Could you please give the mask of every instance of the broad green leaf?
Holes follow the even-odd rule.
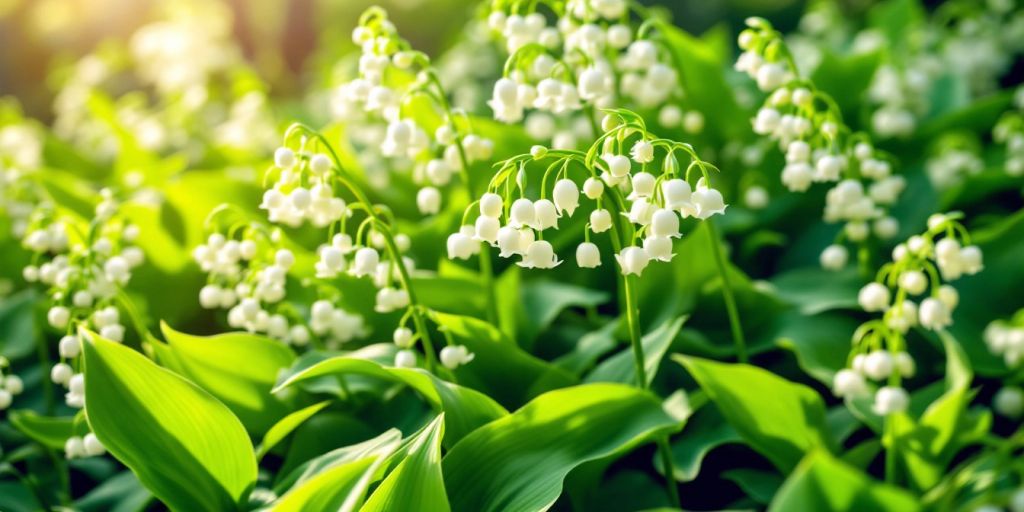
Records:
[[[674,479],[680,482],[688,482],[696,479],[699,474],[703,460],[711,451],[722,445],[741,442],[742,438],[730,424],[725,421],[721,414],[714,405],[706,405],[694,414],[688,421],[682,432],[670,444],[673,459]],[[655,463],[662,473],[664,472],[659,459]]]
[[[619,327],[620,319],[618,318],[610,321],[596,330],[588,332],[576,340],[571,351],[565,354],[554,361],[555,365],[564,369],[577,376],[592,368],[600,357],[616,348],[618,343],[614,335]]]
[[[33,440],[51,449],[62,450],[68,438],[74,435],[84,435],[88,430],[83,417],[77,415],[73,417],[52,417],[42,416],[31,410],[14,410],[9,413],[8,419],[14,427]]]
[[[507,411],[487,396],[476,391],[442,380],[422,369],[417,369],[386,367],[376,362],[348,357],[336,357],[316,364],[291,377],[275,389],[276,391],[303,381],[329,375],[341,376],[350,375],[362,375],[404,384],[414,389],[435,409],[446,413],[447,445],[451,445],[479,427],[495,419],[507,415]]]
[[[387,460],[400,445],[400,433],[395,430],[389,430],[380,436],[362,443],[333,451],[300,469],[301,473],[293,480],[289,480],[293,487],[271,508],[276,512],[300,512],[310,510],[322,510],[353,511],[359,508],[370,485],[381,477]]]
[[[445,490],[441,469],[441,440],[444,436],[444,412],[417,435],[410,445],[404,458],[388,475],[367,500],[361,511],[417,510],[444,511],[451,510]]]
[[[36,347],[37,332],[34,320],[34,313],[36,305],[40,299],[40,294],[34,290],[30,289],[4,298],[0,301],[0,354],[12,361],[27,357],[32,354]]]
[[[789,476],[777,493],[770,506],[769,511],[816,510],[861,510],[903,512],[919,510],[920,506],[917,500],[906,491],[890,485],[875,481],[870,477],[838,460],[823,450],[814,450],[807,455]]]
[[[773,334],[775,344],[793,352],[801,368],[808,374],[826,386],[831,386],[835,373],[846,366],[850,345],[850,339],[858,325],[857,321],[848,315],[831,312],[808,316],[795,311],[788,311],[778,316],[779,330]]]
[[[907,415],[897,415],[892,417],[898,450],[908,477],[914,488],[925,491],[935,486],[946,472],[955,455],[967,444],[976,441],[987,433],[992,417],[985,415],[971,418],[967,409],[975,394],[969,388],[973,375],[970,364],[958,341],[945,331],[939,331],[939,335],[947,357],[946,373],[946,392],[929,404],[919,419],[915,420]]]
[[[447,491],[453,510],[481,512],[501,510],[545,510],[553,504],[561,492],[564,478],[573,469],[586,462],[622,454],[637,445],[676,428],[678,423],[664,412],[659,401],[652,394],[619,384],[587,384],[549,392],[538,397],[514,413],[482,427],[463,439],[442,459]]]
[[[737,484],[746,494],[759,503],[766,504],[770,502],[783,482],[783,478],[778,473],[750,468],[737,468],[722,472],[722,476],[726,479],[730,480]]]
[[[276,423],[268,430],[256,452],[257,458],[261,458],[283,440],[304,422],[328,405],[331,402],[325,401],[304,408],[287,415]]]
[[[83,331],[86,392],[86,416],[93,431],[111,454],[131,469],[148,489],[173,510],[234,509],[256,480],[256,464],[251,443],[241,423],[225,406],[199,387],[170,371],[160,367],[131,349],[101,338],[93,333]]]
[[[229,333],[206,337],[188,335],[174,330],[165,323],[160,325],[174,359],[164,363],[200,386],[230,408],[253,435],[261,435],[289,411],[288,406],[269,392],[275,385],[278,374],[293,363],[295,356],[291,349],[276,340],[247,333]]]
[[[799,308],[800,312],[807,315],[813,315],[833,309],[850,309],[858,307],[857,295],[863,283],[855,268],[851,268],[836,272],[813,267],[803,267],[773,276],[771,282],[774,289],[781,299]],[[827,282],[827,286],[822,285]]]
[[[144,509],[152,499],[150,492],[141,484],[136,476],[130,471],[122,471],[115,476],[101,483],[84,496],[75,502],[75,509],[84,512],[138,512]]]
[[[516,301],[519,311],[517,317],[518,322],[516,340],[528,350],[532,347],[537,335],[549,327],[563,310],[572,307],[595,307],[608,301],[609,297],[607,293],[578,286],[546,280],[544,281],[531,281],[523,283],[520,288],[520,297]]]
[[[441,313],[433,313],[432,317],[440,327],[452,335],[456,343],[464,345],[476,356],[471,363],[458,368],[455,372],[460,384],[480,391],[507,407],[519,406],[538,394],[549,390],[575,384],[575,379],[569,373],[524,351],[490,324],[478,319]]]
[[[643,336],[641,344],[644,350],[644,369],[648,386],[653,381],[663,358],[688,317],[684,315],[664,322],[657,328]],[[627,347],[617,354],[603,362],[591,373],[586,377],[586,382],[616,382],[630,384],[637,384],[635,359],[631,347]]]
[[[820,396],[808,387],[791,382],[766,370],[743,364],[730,364],[676,355],[675,359],[687,369],[726,419],[751,447],[767,457],[778,468],[785,473],[793,469],[807,451],[816,448],[830,448],[824,405]]]

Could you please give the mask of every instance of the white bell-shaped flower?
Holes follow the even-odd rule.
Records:
[[[645,172],[640,172],[633,175],[631,179],[632,191],[628,198],[630,200],[634,200],[638,198],[650,198],[654,193],[655,186],[657,180],[652,174]]]
[[[577,265],[582,268],[597,268],[601,263],[599,249],[596,244],[589,242],[583,242],[577,246],[576,257]]]
[[[596,200],[600,198],[604,191],[604,184],[599,178],[590,177],[584,182],[583,191],[585,196],[592,200]]]
[[[665,262],[669,262],[675,256],[672,252],[672,242],[670,238],[662,236],[647,236],[643,242],[643,249],[651,259]]]
[[[553,248],[550,243],[544,240],[534,240],[526,248],[523,258],[517,265],[527,268],[533,268],[546,269],[553,268],[561,263],[555,256]]]
[[[907,270],[900,274],[898,281],[899,286],[911,295],[918,295],[924,292],[928,286],[928,279],[922,271],[918,270]]]
[[[825,248],[822,252],[819,258],[821,266],[827,270],[837,271],[846,266],[849,258],[849,254],[846,247],[838,244],[832,244]]]
[[[364,247],[356,251],[353,264],[349,272],[354,276],[359,277],[370,276],[375,273],[379,262],[379,255],[376,249]]]
[[[695,212],[694,216],[700,219],[707,219],[716,214],[724,214],[725,210],[727,206],[724,202],[723,196],[718,190],[704,186],[703,187],[700,182],[691,197]]]
[[[533,227],[536,222],[536,211],[533,202],[525,198],[519,198],[512,203],[510,210],[510,225],[515,228],[528,227]]]
[[[414,368],[416,365],[416,356],[414,352],[410,350],[400,350],[395,356],[394,366],[400,368]]]
[[[676,212],[667,208],[664,208],[655,210],[649,229],[649,233],[653,236],[662,237],[677,238],[681,236],[679,231],[680,227],[680,218]]]
[[[865,357],[863,365],[863,371],[866,376],[874,380],[879,381],[887,379],[893,371],[895,362],[891,354],[886,350],[875,350]]]
[[[940,330],[952,324],[951,314],[949,308],[940,300],[934,297],[930,297],[923,300],[919,308],[919,320],[922,327],[931,330]]]
[[[571,217],[579,203],[579,190],[575,182],[571,180],[562,178],[556,182],[553,191],[554,204],[559,212],[564,212]]]
[[[497,233],[497,245],[499,249],[499,256],[507,258],[521,253],[520,245],[521,235],[519,230],[510,226],[502,226]]]
[[[449,259],[467,259],[472,256],[478,243],[473,241],[473,237],[460,231],[449,235],[447,242],[447,251]]]
[[[535,219],[535,228],[539,230],[543,230],[557,226],[558,218],[558,212],[554,203],[546,199],[540,199],[534,203]]]
[[[886,310],[889,306],[890,300],[890,291],[884,284],[873,282],[864,286],[858,293],[858,303],[866,312],[877,312]]]
[[[850,369],[842,369],[835,374],[833,381],[833,392],[837,397],[844,398],[856,398],[868,395],[869,390],[865,381],[862,375]]]
[[[500,218],[504,205],[504,203],[500,195],[494,193],[488,192],[481,197],[479,206],[481,215],[494,218]]]
[[[417,206],[421,214],[428,215],[432,215],[437,214],[440,210],[442,200],[440,191],[436,188],[427,186],[420,189],[417,194],[416,200]]]
[[[665,203],[665,207],[675,210],[680,210],[692,208],[691,197],[692,199],[692,189],[689,183],[681,179],[675,178],[662,182],[661,188]]]
[[[450,345],[441,349],[439,356],[441,363],[447,368],[453,370],[472,361],[475,356],[463,345]]]
[[[651,203],[645,198],[639,198],[632,203],[629,211],[627,217],[631,222],[638,225],[645,226],[649,224],[657,207]]]
[[[605,70],[598,66],[592,66],[583,70],[578,78],[578,94],[583,100],[594,101],[604,97],[610,94],[612,90],[612,81],[611,77]]]
[[[590,229],[595,233],[601,233],[611,228],[612,224],[612,217],[609,211],[605,209],[596,209],[590,213]]]
[[[608,166],[609,172],[614,178],[621,178],[626,176],[630,172],[631,166],[629,158],[623,155],[607,154],[603,156],[603,158]]]
[[[519,84],[516,81],[509,78],[501,78],[495,84],[492,98],[487,102],[494,112],[495,119],[507,123],[516,123],[522,120],[523,116],[523,105],[519,102],[518,95]]]
[[[473,240],[481,242],[485,242],[493,245],[497,243],[498,235],[501,226],[497,218],[480,215],[475,222]]]
[[[893,386],[886,386],[879,389],[876,393],[874,403],[872,407],[873,411],[877,414],[883,416],[895,413],[903,412],[909,407],[909,397],[905,389]]]
[[[631,147],[630,154],[631,158],[636,162],[641,164],[653,162],[654,158],[654,145],[645,140],[639,140]]]
[[[630,246],[622,249],[620,253],[615,256],[623,275],[635,275],[640,276],[649,263],[650,257],[642,247]]]

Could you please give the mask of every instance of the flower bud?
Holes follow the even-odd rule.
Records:
[[[600,198],[604,191],[604,185],[601,180],[593,177],[586,179],[583,187],[583,191],[586,196],[587,197],[592,200],[596,200]]]
[[[873,411],[877,414],[882,416],[905,411],[909,405],[909,397],[907,393],[903,388],[890,386],[881,387],[876,393],[873,407]]]
[[[863,309],[868,312],[874,312],[883,311],[889,307],[890,295],[889,289],[880,283],[873,282],[864,286],[860,291],[858,295],[858,302]]]
[[[433,215],[439,212],[441,204],[441,193],[436,187],[424,187],[418,191],[416,199],[417,206],[421,214],[428,215]]]
[[[820,256],[820,263],[823,268],[834,271],[839,270],[846,266],[849,255],[846,247],[838,244],[832,244],[824,249]]]

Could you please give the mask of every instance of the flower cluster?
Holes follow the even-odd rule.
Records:
[[[0,412],[10,407],[13,401],[14,396],[21,394],[24,389],[24,384],[20,377],[11,373],[5,374],[5,370],[9,369],[9,361],[0,355]]]
[[[1024,177],[1024,86],[1017,88],[1013,98],[1014,109],[1004,114],[997,123],[993,131],[993,139],[997,142],[1005,145],[1005,160],[1004,167],[1007,174],[1012,177]]]
[[[960,184],[968,177],[980,174],[984,169],[984,162],[973,148],[940,143],[941,148],[937,153],[927,160],[925,168],[930,181],[935,188],[940,190],[952,188]]]
[[[668,55],[656,44],[650,29],[653,25],[639,28],[630,23],[630,3],[624,0],[574,0],[552,8],[558,22],[549,26],[547,17],[529,3],[507,9],[494,9],[488,15],[488,25],[504,44],[510,56],[506,64],[503,78],[496,82],[489,103],[497,120],[509,123],[524,121],[527,132],[536,140],[549,141],[554,149],[575,149],[578,141],[593,138],[592,120],[570,115],[587,107],[609,108],[626,106],[642,110],[658,109],[659,124],[672,130],[681,127],[692,134],[703,130],[704,116],[697,110],[685,112],[678,106],[684,96],[680,78]],[[556,127],[558,117],[566,120],[561,130]]]
[[[26,123],[17,122],[0,127],[0,214],[7,216],[10,220],[12,235],[21,238],[27,229],[29,219],[39,201],[33,185],[28,177],[38,169],[42,160],[42,136],[34,127]],[[0,115],[6,113],[0,110]]]
[[[460,175],[468,188],[468,167],[471,163],[489,159],[493,151],[493,142],[468,131],[458,123],[438,74],[425,54],[414,50],[401,37],[382,9],[372,8],[364,13],[352,35],[353,40],[362,50],[359,60],[359,76],[339,87],[334,95],[333,108],[339,118],[348,121],[370,118],[384,123],[384,130],[368,130],[375,136],[379,155],[398,163],[411,161],[413,168],[413,180],[421,186],[416,199],[421,214],[430,215],[440,212],[442,199],[441,189],[450,183],[454,175]],[[428,98],[436,108],[441,119],[435,129],[428,128],[432,122],[406,112],[404,108],[420,96]]]
[[[672,240],[680,236],[680,220],[689,217],[704,219],[724,212],[726,207],[721,192],[710,187],[709,164],[700,159],[689,145],[656,137],[645,129],[642,118],[628,111],[621,110],[610,112],[602,123],[607,129],[588,151],[558,150],[535,146],[531,153],[506,160],[488,187],[488,191],[466,210],[462,228],[447,239],[448,258],[466,259],[471,256],[478,242],[485,242],[499,249],[501,257],[520,257],[519,265],[527,268],[550,269],[560,264],[552,245],[543,238],[545,230],[558,228],[560,219],[571,217],[580,206],[581,193],[594,204],[585,228],[585,241],[576,248],[576,264],[584,269],[601,266],[601,257],[597,245],[590,241],[591,235],[608,231],[618,252],[615,256],[623,275],[640,275],[651,261],[670,261],[674,257]],[[540,178],[540,198],[527,198],[529,169],[534,162],[547,164]],[[684,171],[680,167],[676,152],[682,153],[690,159]],[[703,174],[693,187],[689,180],[693,169]],[[570,176],[574,170],[585,178],[582,186]],[[660,172],[656,175],[650,172],[656,160],[660,160]],[[475,208],[479,209],[475,223],[466,223]]]
[[[1002,358],[1007,366],[1014,372],[1020,369],[1024,359],[1024,308],[1007,320],[996,320],[989,323],[984,332],[984,340],[987,347],[992,354]],[[1024,389],[1021,388],[1019,378],[1015,382],[1012,376],[999,390],[993,398],[993,406],[996,412],[1011,419],[1017,419],[1024,416]]]
[[[858,294],[858,303],[868,313],[881,313],[883,317],[865,322],[854,335],[849,368],[841,370],[835,375],[833,388],[836,395],[842,397],[858,397],[871,393],[866,379],[886,384],[875,392],[874,411],[881,416],[904,411],[909,403],[908,393],[900,384],[902,379],[912,377],[915,371],[914,359],[906,351],[904,336],[915,325],[930,330],[943,330],[952,324],[952,313],[960,301],[956,288],[944,283],[981,271],[983,267],[982,254],[977,246],[969,245],[969,235],[959,222],[960,214],[934,214],[928,221],[928,229],[924,234],[914,236],[894,249],[892,261],[882,267],[875,281],[864,286]],[[913,300],[921,296],[919,304]]]
[[[828,222],[845,222],[840,238],[855,242],[864,242],[872,232],[879,238],[891,238],[898,233],[898,221],[887,214],[886,209],[897,201],[906,184],[904,178],[892,173],[892,164],[883,153],[874,148],[866,136],[852,133],[843,122],[838,108],[830,96],[814,88],[814,84],[798,76],[796,66],[780,34],[765,20],[751,17],[747,22],[748,28],[739,35],[739,45],[743,51],[735,65],[737,70],[747,73],[768,96],[752,121],[754,132],[777,141],[787,160],[781,174],[781,181],[791,191],[804,192],[814,183],[835,183],[828,193],[823,217]]]
[[[81,58],[68,69],[54,102],[55,132],[87,156],[103,162],[112,161],[122,149],[125,135],[133,137],[132,144],[151,152],[182,151],[198,161],[208,149],[227,149],[257,154],[273,142],[276,134],[267,96],[256,84],[238,46],[232,42],[231,11],[218,2],[179,1],[162,7],[157,20],[138,29],[124,47],[112,44]],[[127,82],[152,92],[152,100],[145,94],[119,95]],[[95,102],[110,103],[114,120],[97,114]],[[203,136],[193,136],[198,130]]]
[[[34,253],[32,262],[22,270],[25,281],[46,284],[52,304],[47,312],[47,321],[52,328],[65,334],[59,345],[60,362],[51,369],[52,382],[68,387],[65,402],[71,407],[80,408],[84,405],[84,375],[75,371],[70,363],[80,355],[79,328],[90,328],[111,341],[122,342],[126,333],[117,304],[122,288],[128,284],[133,270],[144,261],[142,249],[132,244],[139,235],[139,228],[117,213],[119,206],[109,188],[101,192],[103,199],[96,207],[95,216],[84,234],[76,226],[61,218],[52,208],[41,207],[34,213],[22,242],[23,246]]]

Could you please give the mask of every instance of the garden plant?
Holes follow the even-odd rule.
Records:
[[[780,2],[782,11],[749,2],[638,2],[634,0],[486,0],[479,2],[230,2],[191,0],[155,4],[129,37],[116,37],[53,61],[48,108],[40,115],[0,88],[0,511],[534,511],[547,510],[1024,511],[1024,5],[1018,0],[913,0]],[[305,27],[316,41],[296,83],[285,87],[238,34],[243,8],[289,13],[315,4],[324,18]],[[709,22],[697,31],[682,17],[696,13]]]

